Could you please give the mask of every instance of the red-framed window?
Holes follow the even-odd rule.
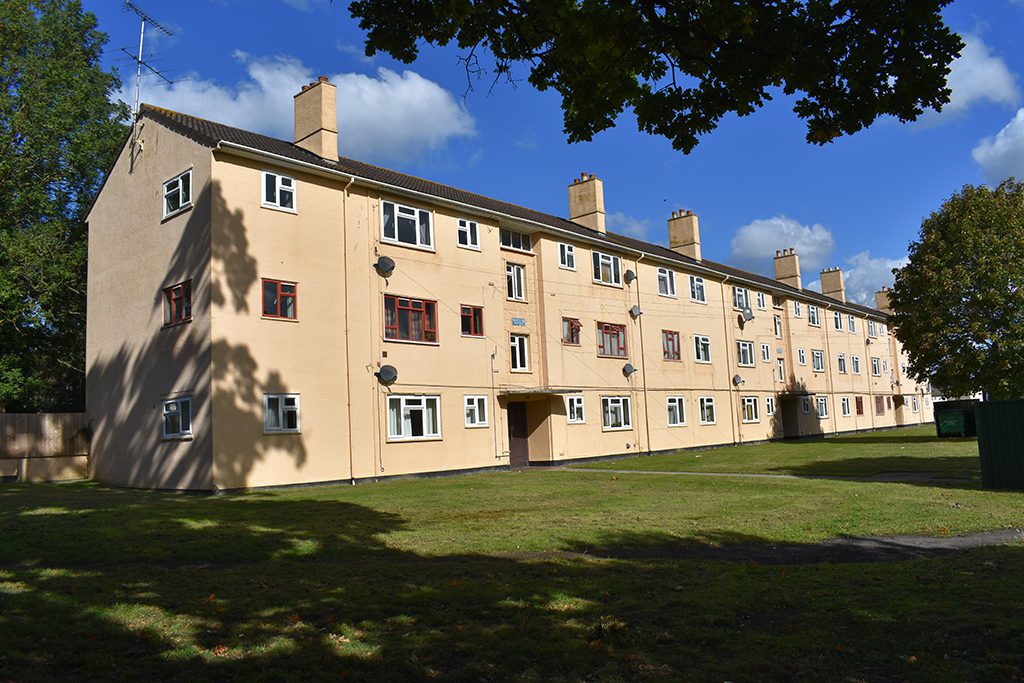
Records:
[[[192,304],[191,299],[192,279],[163,289],[163,325],[168,326],[190,321],[192,317]]]
[[[597,322],[598,344],[598,355],[604,356],[627,357],[627,351],[625,329],[624,325]]]
[[[297,284],[288,282],[264,278],[262,282],[262,315],[267,317],[297,320]]]
[[[662,330],[663,346],[663,357],[667,360],[680,360],[681,356],[680,343],[680,336],[678,331]]]
[[[564,317],[562,319],[562,343],[568,345],[580,345],[580,334],[581,324],[579,319]]]
[[[883,415],[885,412],[885,402],[884,398],[880,396],[875,396],[875,411],[877,415]]]
[[[477,306],[461,305],[461,323],[462,335],[467,336],[480,337],[484,337],[482,312],[484,308]]]
[[[857,396],[855,398],[856,414],[861,417],[864,413],[863,397]]]
[[[385,339],[434,343],[438,341],[436,307],[436,301],[424,300],[390,295],[386,295],[384,304],[385,308]]]

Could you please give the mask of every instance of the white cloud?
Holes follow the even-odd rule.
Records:
[[[882,257],[873,258],[867,250],[849,257],[846,261],[850,267],[844,270],[844,281],[847,300],[874,307],[874,294],[884,286],[892,286],[894,279],[891,269],[905,266],[908,258],[890,259]]]
[[[646,238],[650,224],[650,220],[642,220],[628,215],[620,211],[610,213],[606,215],[606,224],[608,229],[614,232],[641,240]]]
[[[374,76],[355,73],[333,74],[329,79],[337,86],[340,149],[343,155],[371,160],[415,157],[440,149],[453,139],[474,136],[476,131],[474,119],[448,90],[412,71],[396,72],[381,67]],[[172,84],[147,83],[143,93],[144,101],[238,127],[289,140],[293,134],[293,95],[305,84],[316,80],[312,70],[295,58],[283,56],[252,59],[243,52],[235,51],[232,57],[246,64],[246,77],[234,86],[226,86],[195,76]]]
[[[983,174],[989,182],[997,183],[1010,176],[1024,179],[1024,108],[1018,110],[1013,119],[994,136],[981,139],[972,151],[972,157],[981,167]]]
[[[731,262],[740,267],[770,276],[774,275],[773,258],[776,250],[793,247],[799,255],[802,272],[816,273],[826,262],[833,250],[835,242],[831,232],[820,224],[806,226],[784,215],[779,215],[772,218],[754,220],[738,229],[731,243]]]
[[[952,91],[950,101],[942,110],[943,115],[955,115],[964,111],[974,103],[984,101],[1011,106],[1015,106],[1020,102],[1021,94],[1016,82],[1016,77],[1009,69],[1003,59],[992,54],[989,48],[979,36],[969,34],[962,36],[965,45],[960,55],[951,65],[947,83]]]

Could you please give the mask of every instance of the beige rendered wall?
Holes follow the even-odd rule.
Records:
[[[210,353],[210,151],[143,118],[140,133],[142,150],[132,164],[126,144],[89,216],[87,339],[86,343],[87,407],[94,432],[91,448],[92,477],[115,485],[180,489],[208,489],[212,487],[211,458]],[[194,439],[161,440],[162,399],[191,394]],[[192,279],[193,321],[166,328],[162,326],[162,288]],[[192,168],[192,208],[169,218],[163,219],[163,182]]]

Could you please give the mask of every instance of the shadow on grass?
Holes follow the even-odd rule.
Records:
[[[875,444],[923,444],[928,443],[944,445],[962,443],[976,443],[977,439],[973,437],[950,437],[940,438],[936,436],[918,435],[900,435],[899,433],[879,432],[866,435],[854,436],[837,436],[827,437],[828,443],[845,443],[864,446]]]
[[[392,680],[741,680],[940,678],[1004,679],[1020,673],[1018,620],[1024,596],[1011,585],[1024,569],[1020,547],[995,548],[928,561],[856,565],[828,564],[767,567],[753,562],[672,561],[624,554],[624,559],[600,560],[555,555],[526,558],[465,554],[434,556],[389,547],[385,541],[408,526],[401,516],[330,498],[293,500],[270,494],[210,498],[118,491],[95,488],[11,487],[0,500],[0,639],[0,671],[13,680],[319,679]],[[653,558],[663,558],[680,540],[664,535],[641,533],[607,537],[603,549],[642,548]],[[768,547],[766,539],[714,531],[689,547]],[[589,550],[569,540],[566,550]]]
[[[978,456],[939,456],[917,457],[908,456],[862,457],[814,461],[800,464],[766,468],[771,473],[812,476],[846,477],[857,480],[863,479],[952,488],[979,488],[981,483]]]

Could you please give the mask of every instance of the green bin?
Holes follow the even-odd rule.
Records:
[[[960,410],[951,410],[942,412],[937,415],[938,436],[963,436],[966,432],[966,416],[964,411]]]

